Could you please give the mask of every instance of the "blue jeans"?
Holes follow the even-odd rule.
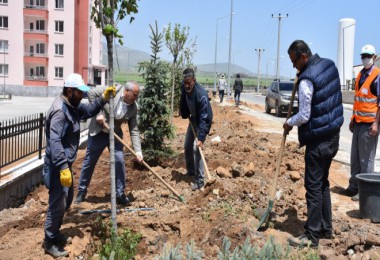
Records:
[[[78,192],[86,192],[91,180],[94,169],[99,158],[102,153],[107,146],[109,149],[109,134],[102,131],[97,134],[98,135],[92,136],[88,135],[88,144],[80,175],[78,188]],[[124,192],[125,188],[126,172],[123,150],[123,145],[115,139],[115,161],[116,197],[121,196]],[[123,137],[122,133],[117,133],[121,139]]]
[[[189,123],[186,134],[184,146],[185,152],[185,156],[187,172],[190,174],[195,174],[197,183],[199,181],[203,181],[204,177],[204,167],[199,150],[195,144],[194,143],[195,138],[193,133],[191,127],[190,123]]]
[[[45,231],[45,241],[49,241],[55,245],[60,234],[60,230],[63,220],[65,211],[69,208],[73,200],[73,183],[70,188],[63,187],[60,181],[60,169],[45,160],[42,173],[45,186],[49,189],[49,195],[48,208],[46,216],[44,231]],[[71,165],[69,168],[71,169]]]
[[[357,191],[358,187],[356,175],[362,173],[373,173],[374,171],[375,158],[376,154],[376,149],[378,141],[378,135],[372,137],[369,133],[369,130],[372,124],[370,123],[356,123],[355,121],[353,131],[351,151],[351,176],[349,182],[349,188]]]

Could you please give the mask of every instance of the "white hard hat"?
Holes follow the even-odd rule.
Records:
[[[367,44],[363,46],[361,51],[361,55],[364,54],[374,55],[376,54],[375,47],[373,45]]]

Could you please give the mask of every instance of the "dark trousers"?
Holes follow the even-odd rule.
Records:
[[[234,97],[236,106],[237,105],[241,104],[240,103],[240,99],[241,91],[239,91],[235,90]]]
[[[219,90],[220,103],[224,102],[223,101],[224,95],[224,91],[226,90]]]
[[[45,241],[52,242],[50,243],[56,244],[58,239],[60,235],[60,230],[63,220],[65,212],[70,206],[73,200],[73,182],[70,188],[63,187],[60,181],[60,168],[53,165],[45,160],[45,163],[43,167],[43,180],[45,185],[49,190],[49,194],[48,209],[46,215],[45,226],[44,230],[45,234]],[[71,165],[69,166],[70,170],[71,170]]]
[[[305,226],[307,236],[312,240],[313,244],[318,245],[319,239],[321,233],[332,234],[332,218],[331,207],[330,186],[328,178],[329,174],[329,169],[333,158],[337,153],[339,146],[339,132],[330,138],[325,138],[322,140],[317,140],[307,144],[305,154],[305,181],[307,209],[307,220]]]

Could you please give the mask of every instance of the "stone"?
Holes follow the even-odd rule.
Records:
[[[221,166],[220,166],[216,169],[216,173],[219,177],[224,178],[232,178],[232,174],[227,170]]]
[[[301,179],[301,177],[298,171],[290,171],[289,174],[290,179],[295,182]]]

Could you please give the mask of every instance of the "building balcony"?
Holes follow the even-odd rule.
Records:
[[[38,34],[42,34],[47,35],[48,33],[48,31],[46,30],[40,30],[25,28],[24,31],[24,33]]]
[[[48,8],[48,0],[43,1],[29,0],[24,0],[24,8],[29,9],[43,10],[47,10]]]

